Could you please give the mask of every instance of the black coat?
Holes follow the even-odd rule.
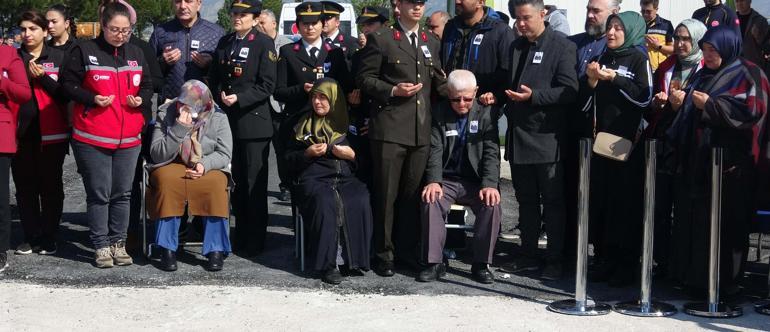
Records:
[[[253,28],[233,51],[233,45],[236,41],[235,33],[228,34],[220,39],[214,53],[209,75],[209,85],[215,100],[229,117],[234,139],[260,139],[272,137],[273,129],[270,111],[270,99],[275,87],[277,57],[272,39]],[[237,95],[238,101],[230,107],[224,105],[221,100],[221,92]]]
[[[439,40],[423,27],[419,27],[417,41],[418,49],[409,42],[408,37],[398,23],[391,27],[383,27],[367,36],[367,44],[361,51],[361,65],[356,75],[356,81],[362,92],[371,96],[373,100],[369,129],[370,139],[412,146],[430,145],[431,109],[432,92],[446,96],[446,76],[441,68]],[[423,83],[423,88],[411,97],[391,97],[392,88],[399,83]]]
[[[578,92],[577,74],[574,69],[576,61],[576,46],[561,34],[553,31],[549,26],[529,49],[529,54],[525,60],[518,85],[525,85],[533,90],[531,100],[524,102],[514,102],[503,94],[498,96],[507,102],[506,113],[508,124],[506,158],[515,164],[553,163],[560,160],[566,132],[566,119],[571,105],[576,99]],[[523,36],[513,42],[511,46],[510,68],[504,88],[517,91],[519,87],[514,87],[515,74],[518,70],[520,57],[528,40]]]
[[[359,49],[359,45],[357,39],[344,34],[340,31],[336,37],[331,41],[331,45],[335,48],[341,48],[345,56],[345,58],[349,68],[352,66],[353,57]]]

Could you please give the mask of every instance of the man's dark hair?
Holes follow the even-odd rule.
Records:
[[[509,0],[508,7],[509,5],[509,10],[513,15],[513,10],[514,8],[526,5],[531,5],[535,8],[539,10],[541,10],[545,8],[545,6],[543,0]]]
[[[640,3],[641,6],[653,5],[653,8],[658,9],[659,7],[659,0],[641,0]]]

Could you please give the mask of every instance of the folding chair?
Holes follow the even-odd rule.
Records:
[[[292,184],[291,193],[291,206],[292,216],[294,223],[295,252],[295,258],[299,258],[299,267],[301,272],[305,272],[305,252],[304,229],[304,224],[303,219],[299,210],[299,206],[296,204],[295,200],[297,196],[294,183]]]

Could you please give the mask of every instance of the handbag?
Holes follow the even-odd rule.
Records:
[[[623,162],[627,161],[634,147],[635,143],[629,139],[606,132],[596,132],[596,96],[594,93],[593,104],[593,132],[595,137],[592,149],[594,153],[609,159]]]

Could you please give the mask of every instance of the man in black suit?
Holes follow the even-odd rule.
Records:
[[[324,42],[330,44],[336,48],[341,48],[350,67],[353,55],[359,50],[358,39],[344,34],[340,30],[340,14],[344,11],[344,7],[336,2],[328,1],[320,1],[323,5],[323,34]]]
[[[426,185],[422,192],[422,216],[423,254],[429,266],[418,275],[418,281],[428,282],[436,280],[445,274],[447,268],[443,262],[443,252],[446,235],[445,221],[452,204],[456,203],[470,206],[476,218],[474,227],[472,278],[480,283],[489,284],[494,283],[494,276],[488,268],[492,260],[502,214],[498,184],[500,171],[499,138],[496,118],[492,115],[491,106],[483,106],[475,100],[478,88],[474,74],[467,70],[454,70],[448,77],[449,100],[441,103],[433,117],[430,154],[425,175]]]
[[[373,167],[374,225],[374,248],[379,261],[375,266],[375,272],[382,276],[393,276],[394,249],[401,259],[416,267],[419,235],[419,221],[418,206],[421,183],[427,160],[430,144],[431,108],[432,93],[438,91],[445,96],[446,77],[441,68],[441,63],[439,58],[440,42],[434,35],[419,24],[425,9],[425,0],[403,0],[395,2],[401,15],[392,27],[382,28],[367,36],[367,46],[360,51],[360,65],[356,78],[362,93],[373,97],[369,125]],[[394,247],[392,239],[394,220],[398,220],[396,236],[398,244]]]
[[[506,158],[511,164],[511,171],[520,213],[519,220],[522,242],[522,255],[516,258],[513,263],[504,268],[511,272],[538,269],[541,264],[537,256],[538,241],[542,220],[545,224],[548,241],[542,278],[550,280],[560,279],[562,272],[561,258],[564,241],[565,218],[564,187],[564,169],[561,154],[565,144],[567,111],[577,96],[578,84],[575,66],[576,46],[565,37],[551,29],[545,21],[544,5],[542,0],[512,0],[509,4],[517,19],[516,26],[522,35],[512,43],[508,80],[500,99],[506,101],[506,116],[508,120],[508,129],[506,143]]]
[[[345,92],[352,91],[352,82],[342,50],[325,43],[321,37],[323,23],[322,18],[322,4],[317,2],[307,2],[294,7],[301,39],[296,42],[283,46],[280,50],[281,57],[278,63],[276,88],[274,95],[275,100],[285,103],[284,110],[288,118],[281,124],[279,136],[283,139],[288,139],[298,118],[312,109],[309,103],[309,92],[312,88],[315,81],[321,78],[330,77],[338,81]]]
[[[234,236],[234,249],[247,256],[255,256],[263,250],[268,219],[267,198],[269,142],[273,133],[269,101],[269,97],[273,93],[276,75],[276,63],[278,59],[274,47],[273,40],[255,28],[261,9],[261,2],[257,0],[238,0],[232,4],[230,11],[235,32],[221,38],[216,48],[209,75],[209,83],[215,100],[228,115],[234,140],[232,171],[236,186],[233,203],[236,217],[236,228]]]

